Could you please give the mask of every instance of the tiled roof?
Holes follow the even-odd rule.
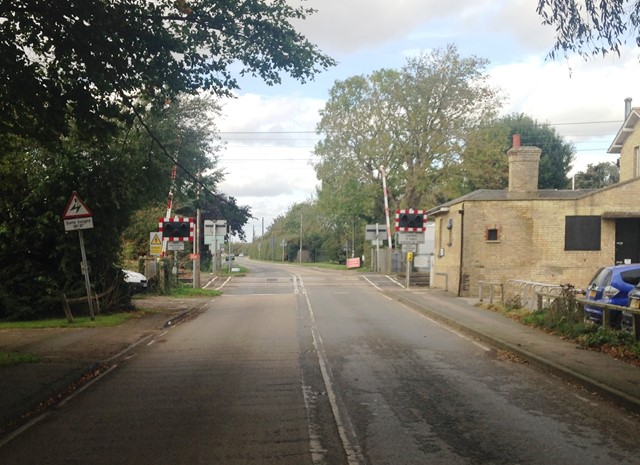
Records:
[[[508,190],[498,190],[480,189],[433,208],[427,211],[427,215],[432,215],[445,208],[460,203],[468,201],[507,201],[516,200],[520,201],[525,200],[568,200],[577,199],[590,194],[600,189],[563,190],[549,189],[544,189],[529,193],[523,193],[513,192],[510,194]]]

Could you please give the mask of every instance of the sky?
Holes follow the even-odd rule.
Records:
[[[235,98],[222,100],[222,117],[217,127],[226,146],[219,155],[219,166],[227,173],[219,190],[237,199],[238,204],[250,206],[254,219],[245,226],[247,241],[260,234],[279,216],[284,215],[292,205],[314,198],[318,183],[311,163],[314,145],[319,139],[314,130],[333,83],[386,68],[400,69],[410,56],[455,44],[461,57],[473,56],[490,60],[485,70],[492,85],[500,89],[505,101],[500,114],[524,113],[540,122],[549,124],[566,140],[574,144],[577,151],[571,174],[585,170],[588,164],[617,160],[618,155],[606,153],[624,118],[624,98],[633,98],[633,106],[639,106],[640,49],[635,47],[623,48],[620,56],[612,55],[585,60],[576,56],[552,60],[547,57],[554,43],[553,28],[544,25],[536,12],[537,0],[378,0],[307,0],[303,5],[316,9],[318,13],[296,24],[297,30],[339,63],[306,84],[284,77],[281,85],[269,87],[257,79],[239,78],[240,89]]]

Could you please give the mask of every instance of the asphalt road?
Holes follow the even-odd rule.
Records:
[[[398,286],[386,277],[250,262],[251,274],[224,284],[224,296],[213,301],[201,314],[166,331],[103,377],[0,449],[0,464],[134,464],[138,465],[257,464],[388,464],[399,465],[422,464],[640,464],[639,419],[577,388],[518,361],[514,356],[485,346],[383,296],[375,287]]]

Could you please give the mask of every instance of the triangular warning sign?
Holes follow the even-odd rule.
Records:
[[[154,234],[151,240],[151,245],[162,245],[162,242],[160,238],[159,234]]]
[[[74,191],[71,196],[68,203],[63,215],[63,219],[68,219],[81,218],[92,217],[92,212],[88,207],[75,191]]]

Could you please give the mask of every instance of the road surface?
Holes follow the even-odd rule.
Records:
[[[519,362],[515,357],[482,344],[445,327],[383,295],[377,288],[399,285],[385,276],[248,262],[251,273],[225,283],[223,296],[212,301],[199,315],[163,332],[81,393],[73,397],[0,448],[0,464],[129,464],[133,465],[264,464],[292,465],[533,464],[640,464],[638,418],[564,382]]]

